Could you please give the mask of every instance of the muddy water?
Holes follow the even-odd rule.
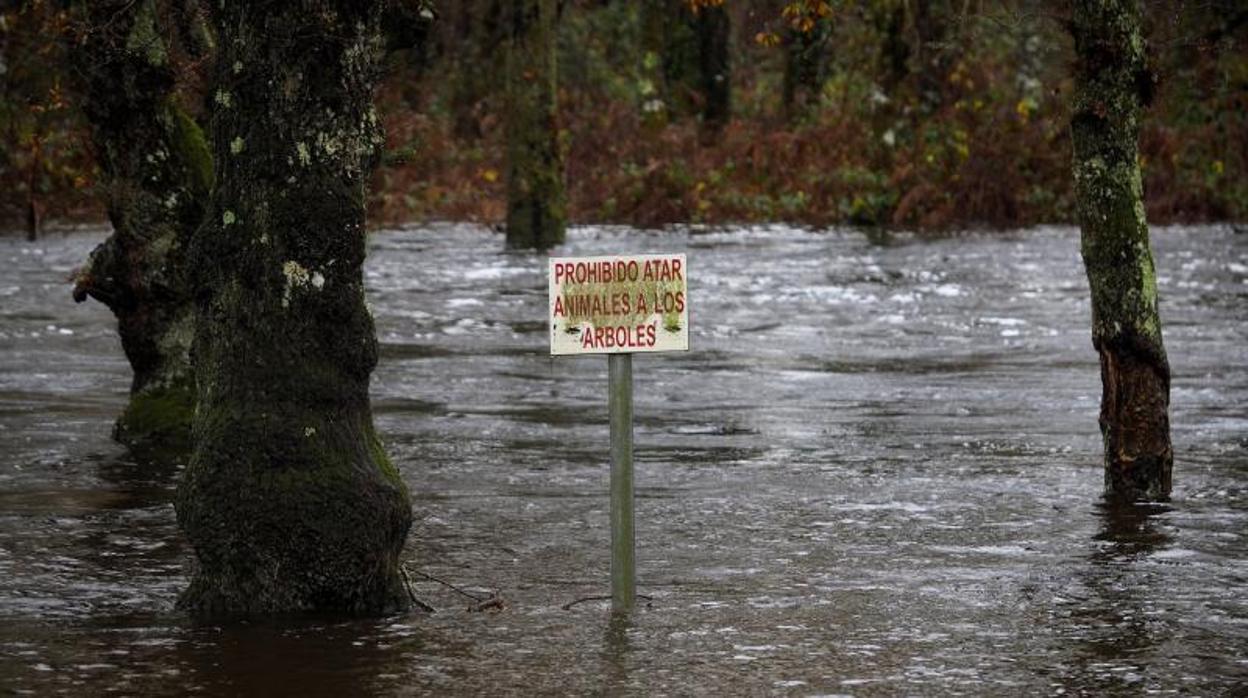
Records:
[[[1175,497],[1170,505],[1115,511],[1099,507],[1098,367],[1088,339],[1088,303],[1075,230],[1049,229],[926,240],[780,228],[651,234],[622,229],[577,229],[562,254],[685,251],[691,268],[692,352],[636,358],[639,591],[652,598],[629,622],[612,622],[604,602],[565,603],[607,591],[606,359],[546,357],[544,258],[502,253],[500,238],[469,227],[390,231],[374,236],[366,271],[383,350],[373,389],[378,426],[413,493],[417,523],[406,552],[413,567],[479,595],[498,590],[508,603],[502,612],[468,612],[469,599],[432,580],[418,579],[417,592],[441,611],[357,622],[331,618],[199,627],[172,610],[189,555],[175,528],[171,498],[180,467],[140,464],[107,437],[129,382],[108,312],[96,304],[72,305],[65,277],[103,233],[30,242],[0,241],[0,688],[17,693],[526,694],[826,694],[1231,692],[1248,684],[1248,236],[1223,227],[1155,231],[1166,340],[1174,370]]]

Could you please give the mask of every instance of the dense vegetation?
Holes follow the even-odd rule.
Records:
[[[789,221],[818,225],[847,222],[930,228],[1074,221],[1069,124],[1074,56],[1061,4],[1017,0],[997,3],[900,0],[740,0],[684,2],[567,0],[559,18],[559,125],[567,162],[568,212],[571,221],[659,225],[672,222]],[[389,148],[373,188],[373,220],[469,219],[502,222],[506,204],[504,94],[498,0],[441,2],[422,47],[391,51],[378,105],[386,127]],[[1149,220],[1157,222],[1248,218],[1248,12],[1236,1],[1148,0],[1144,9],[1154,101],[1143,119],[1140,145]],[[75,18],[67,3],[29,0],[0,14],[0,219],[7,228],[21,227],[32,209],[58,221],[102,218],[77,81],[68,59]],[[700,58],[697,38],[679,34],[715,10],[727,17],[728,98],[687,77]],[[187,61],[180,67],[179,97],[192,115],[203,116],[202,64]],[[710,116],[706,107],[730,98],[728,116]]]

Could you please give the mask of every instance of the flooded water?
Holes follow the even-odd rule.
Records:
[[[1168,505],[1114,511],[1100,507],[1099,371],[1089,338],[1088,294],[1073,229],[1044,229],[928,240],[774,228],[654,234],[622,229],[576,229],[560,255],[685,251],[690,269],[691,352],[636,357],[638,591],[651,597],[630,620],[612,621],[605,602],[567,603],[608,592],[606,359],[547,357],[545,257],[501,252],[501,238],[467,226],[382,232],[373,237],[366,275],[383,350],[372,389],[377,425],[414,496],[415,524],[405,555],[411,567],[481,595],[497,590],[507,601],[502,612],[469,612],[471,601],[438,582],[417,578],[416,592],[440,610],[372,620],[314,619],[198,626],[173,610],[190,552],[177,533],[171,499],[181,467],[137,463],[108,437],[130,380],[108,312],[98,304],[73,305],[65,278],[104,232],[31,242],[0,239],[0,691],[21,694],[636,694],[1055,694],[1228,693],[1248,687],[1248,237],[1224,226],[1154,230],[1165,337],[1173,368],[1174,500]]]

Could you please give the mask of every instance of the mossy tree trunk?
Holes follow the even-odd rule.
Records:
[[[198,391],[193,454],[178,492],[177,517],[199,561],[180,605],[198,614],[259,614],[316,610],[374,613],[406,605],[398,564],[412,516],[407,491],[374,432],[368,390],[378,351],[372,317],[366,307],[362,268],[365,252],[365,187],[383,141],[371,98],[384,43],[379,24],[383,0],[303,0],[296,2],[224,0],[213,13],[221,51],[213,90],[212,145],[217,182],[207,223],[197,231],[190,253],[198,315],[193,350]]]
[[[194,312],[184,258],[191,234],[202,219],[212,176],[211,158],[200,128],[175,101],[172,60],[158,23],[156,1],[102,0],[86,4],[85,32],[76,45],[75,64],[84,81],[85,108],[113,233],[93,251],[76,278],[74,296],[79,302],[90,296],[106,304],[117,317],[122,346],[133,370],[130,401],[115,425],[115,438],[139,451],[174,457],[187,453],[194,402],[194,384],[189,362]]]
[[[506,238],[508,247],[545,249],[564,242],[566,226],[564,169],[557,114],[556,0],[506,0],[505,11],[508,33],[506,44],[506,155],[508,179]]]
[[[1154,268],[1143,201],[1141,171],[1138,160],[1138,136],[1141,113],[1151,96],[1152,78],[1147,67],[1138,0],[1074,0],[1071,26],[1076,52],[1075,89],[1072,113],[1073,168],[1077,209],[1082,231],[1082,253],[1091,290],[1093,346],[1099,352],[1103,392],[1099,419],[1104,442],[1105,492],[1107,498],[1129,500],[1167,500],[1171,489],[1172,452],[1168,418],[1170,371],[1162,340]]]

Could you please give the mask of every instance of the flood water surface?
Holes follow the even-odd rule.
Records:
[[[1114,510],[1100,506],[1099,367],[1089,339],[1088,294],[1074,229],[1042,229],[931,240],[777,228],[646,233],[625,229],[577,228],[560,256],[679,251],[688,254],[692,351],[635,357],[638,591],[649,597],[629,620],[612,620],[606,602],[576,600],[609,593],[608,458],[605,357],[550,358],[547,354],[545,257],[503,252],[501,238],[474,228],[447,226],[377,233],[365,272],[382,349],[372,393],[377,426],[413,495],[415,522],[405,553],[417,593],[439,610],[368,620],[324,618],[198,626],[173,609],[187,578],[190,551],[177,532],[171,498],[182,466],[140,463],[108,438],[112,421],[125,402],[129,373],[107,310],[97,304],[73,305],[66,279],[104,232],[30,242],[0,239],[0,690],[20,694],[669,694],[1228,693],[1248,685],[1248,236],[1223,227],[1155,229],[1165,339],[1173,369],[1174,498],[1170,504]],[[469,611],[473,601],[430,576],[474,595],[501,594],[503,610]]]

